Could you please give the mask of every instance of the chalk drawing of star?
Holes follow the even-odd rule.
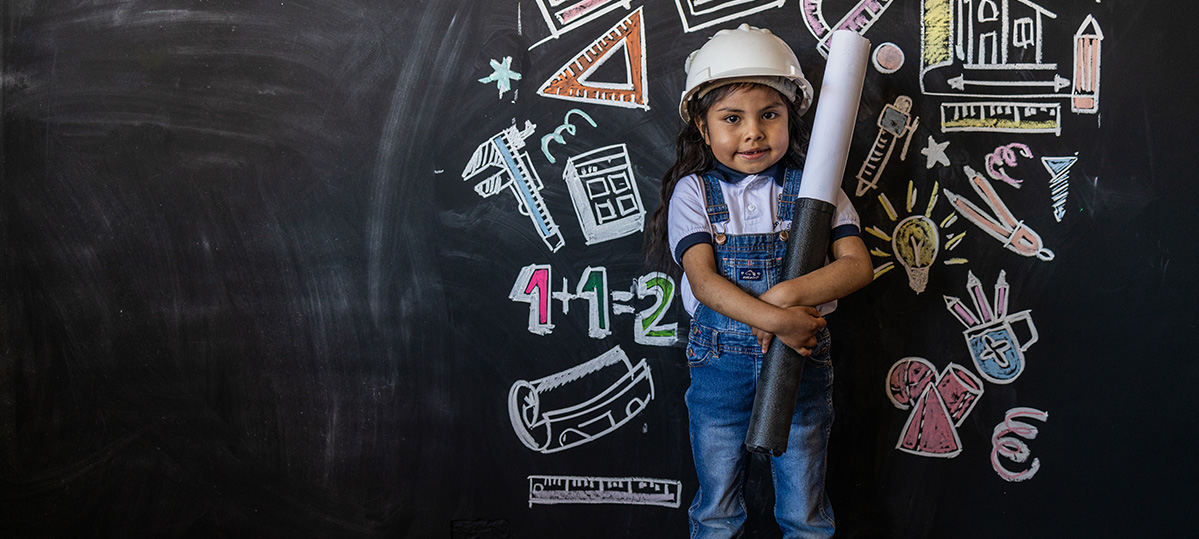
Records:
[[[512,57],[504,57],[502,63],[494,59],[490,59],[490,64],[494,71],[488,76],[484,78],[478,79],[478,81],[485,84],[495,82],[498,88],[500,99],[511,87],[511,81],[521,79],[521,75],[511,69]]]
[[[927,157],[926,169],[932,169],[935,163],[939,163],[943,166],[950,166],[950,161],[944,152],[951,142],[947,141],[940,143],[935,141],[933,137],[929,135],[928,140],[928,145],[919,152]]]

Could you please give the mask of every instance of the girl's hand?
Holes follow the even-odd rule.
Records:
[[[785,344],[804,357],[810,356],[817,343],[815,335],[827,325],[826,321],[815,308],[806,306],[798,306],[784,309],[787,315],[782,322],[777,331],[773,333],[757,328],[752,328],[754,334],[762,348],[764,354],[768,349],[771,341],[776,335]]]

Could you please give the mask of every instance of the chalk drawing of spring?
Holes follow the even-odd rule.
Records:
[[[546,454],[564,450],[592,441],[617,429],[642,411],[654,396],[652,375],[644,357],[634,366],[619,345],[593,359],[561,372],[533,381],[519,380],[512,385],[508,398],[509,416],[518,438],[529,448]]]

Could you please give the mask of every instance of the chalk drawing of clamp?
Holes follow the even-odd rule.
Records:
[[[616,346],[598,357],[564,371],[533,381],[518,380],[511,387],[508,398],[509,415],[513,428],[521,442],[529,448],[546,454],[564,450],[592,441],[617,429],[642,411],[654,395],[652,375],[644,357],[635,366],[620,347]]]

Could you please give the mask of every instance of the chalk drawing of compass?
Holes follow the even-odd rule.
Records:
[[[824,0],[801,0],[804,24],[818,41],[817,50],[826,58],[828,57],[829,41],[833,32],[837,30],[847,29],[862,35],[866,32],[890,5],[893,0],[861,0],[835,25],[831,26],[827,23],[823,14],[823,6]]]

